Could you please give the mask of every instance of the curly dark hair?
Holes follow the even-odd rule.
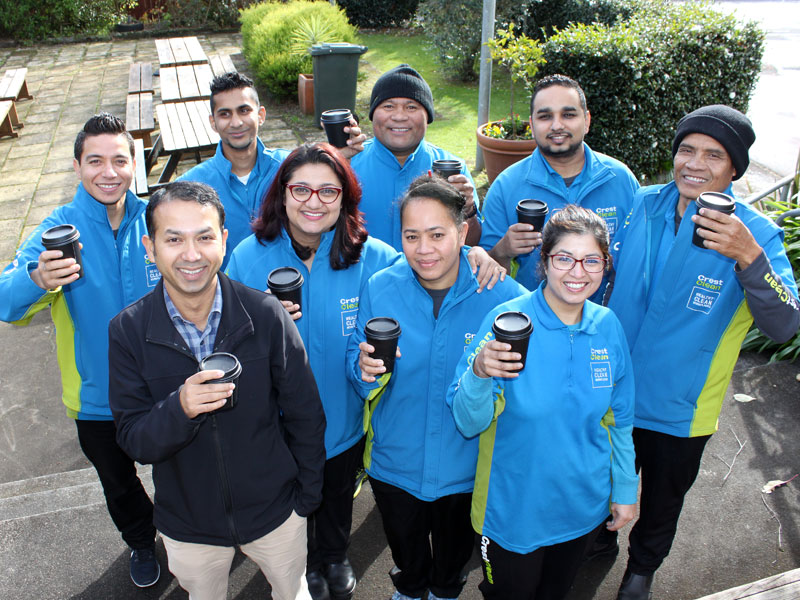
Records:
[[[285,230],[291,240],[293,248],[301,260],[305,260],[311,256],[312,249],[298,243],[292,236],[284,203],[286,196],[285,187],[297,169],[307,164],[322,164],[331,168],[341,183],[342,189],[340,213],[334,228],[335,232],[329,258],[332,269],[337,270],[345,269],[359,261],[363,245],[368,235],[365,227],[363,214],[358,208],[362,194],[361,187],[349,163],[337,149],[328,143],[302,144],[297,148],[284,160],[264,198],[259,216],[254,222],[252,227],[257,239],[261,242],[275,240]]]
[[[258,107],[259,101],[258,94],[252,79],[236,71],[231,72],[227,72],[215,77],[210,84],[210,107],[212,115],[215,107],[214,99],[215,95],[224,92],[236,89],[240,89],[249,88]]]
[[[463,224],[466,220],[464,210],[466,203],[465,197],[451,184],[437,174],[426,174],[418,177],[411,183],[408,190],[400,202],[400,208],[401,222],[404,210],[410,201],[423,198],[438,200],[448,211],[457,227]]]
[[[599,247],[606,262],[606,271],[611,268],[611,258],[609,254],[609,234],[605,220],[594,212],[578,205],[568,204],[564,208],[553,213],[542,231],[542,241],[538,273],[542,279],[546,278],[547,260],[553,249],[564,235],[572,234],[593,236]]]

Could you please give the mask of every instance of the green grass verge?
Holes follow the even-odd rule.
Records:
[[[364,116],[368,115],[370,93],[374,83],[381,74],[405,61],[421,73],[432,89],[436,118],[428,127],[426,139],[464,159],[474,168],[475,160],[478,96],[478,84],[452,81],[446,77],[444,69],[435,61],[432,47],[428,44],[423,35],[400,30],[389,33],[360,33],[361,43],[369,47],[360,64],[360,73],[365,73],[367,77],[359,76],[357,99],[357,111]],[[508,75],[495,67],[493,71],[492,100],[490,107],[491,119],[500,119],[508,114],[510,96]],[[516,93],[517,105],[514,110],[527,118],[529,114],[527,93]],[[362,128],[371,132],[371,127],[362,120]]]

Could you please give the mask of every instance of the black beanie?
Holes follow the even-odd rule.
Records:
[[[427,113],[427,123],[429,124],[434,121],[433,98],[430,87],[418,72],[407,64],[402,64],[384,73],[376,82],[371,94],[369,118],[372,120],[374,112],[378,105],[387,99],[399,97],[412,99],[422,105]]]
[[[698,133],[708,135],[721,143],[730,156],[734,168],[736,172],[733,180],[739,179],[745,172],[749,164],[749,149],[755,140],[755,134],[750,121],[745,115],[733,108],[723,105],[709,105],[696,110],[686,115],[679,121],[672,147],[673,159],[683,138],[692,133]]]

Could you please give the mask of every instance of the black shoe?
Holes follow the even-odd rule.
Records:
[[[330,600],[331,598],[329,591],[328,583],[320,571],[313,571],[306,574],[306,578],[309,592],[311,596],[312,600]]]
[[[334,600],[350,600],[355,590],[357,581],[352,566],[346,557],[343,562],[328,564],[325,569],[325,575],[329,588],[331,596]]]
[[[142,588],[148,587],[153,585],[159,580],[160,574],[160,566],[155,555],[155,547],[153,546],[143,549],[132,549],[130,559],[130,575],[131,579],[136,586]]]
[[[585,562],[598,558],[605,557],[615,557],[619,551],[619,545],[615,536],[612,540],[602,540],[598,538],[587,551],[584,557]]]
[[[622,582],[617,595],[617,600],[648,600],[652,597],[651,588],[654,576],[653,574],[647,575],[640,575],[632,573],[629,569],[626,569]]]

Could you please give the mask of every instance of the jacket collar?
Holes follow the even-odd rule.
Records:
[[[463,246],[460,251],[459,264],[459,271],[456,281],[451,288],[447,298],[454,299],[458,299],[463,295],[475,292],[478,287],[477,278],[472,272],[467,256],[470,246]],[[405,271],[404,276],[420,289],[427,294],[407,260],[403,260],[402,264]]]
[[[542,176],[546,174],[551,186],[555,180],[556,183],[564,180],[553,168],[545,158],[538,147],[532,152],[532,161],[526,177],[528,182],[535,184],[541,185]],[[572,184],[573,186],[578,185],[585,181],[593,181],[610,169],[601,162],[587,144],[583,142],[584,160],[584,165],[581,171],[576,177]]]
[[[406,159],[405,163],[401,166],[398,160],[390,150],[379,141],[376,136],[370,140],[375,147],[374,151],[381,162],[401,170],[406,168],[410,165],[414,164],[419,154],[423,153],[427,143],[424,138],[420,142],[415,150]]]
[[[226,180],[233,176],[232,171],[232,163],[224,156],[222,142],[220,139],[213,159],[213,163],[218,171]],[[258,136],[256,139],[257,145],[256,161],[251,172],[251,177],[260,172],[261,163],[266,151],[266,147]]]
[[[316,251],[315,262],[317,257],[328,257],[330,252],[335,232],[335,228],[333,229],[322,233],[319,246]],[[288,247],[288,251],[294,254],[291,239],[286,228],[281,228],[280,236],[284,244]]]
[[[250,316],[242,304],[229,278],[220,271],[218,275],[222,294],[222,314],[214,346],[215,351],[222,348],[231,349],[243,338],[254,334],[254,327]],[[182,337],[175,327],[168,313],[164,298],[163,277],[151,294],[152,307],[146,329],[146,341],[179,348],[190,355],[192,355]]]
[[[541,325],[550,330],[567,329],[568,325],[564,324],[552,310],[544,297],[544,290],[547,283],[544,279],[532,295],[532,300],[537,319]],[[582,317],[577,330],[591,335],[597,333],[596,318],[594,306],[590,301],[585,300],[583,308]]]
[[[109,225],[107,208],[87,192],[82,183],[79,183],[73,200],[73,204],[80,209],[81,213],[87,216],[92,220],[99,223]],[[122,221],[120,225],[120,231],[124,228],[130,220],[139,214],[143,209],[144,203],[128,189],[125,196],[125,213]]]

